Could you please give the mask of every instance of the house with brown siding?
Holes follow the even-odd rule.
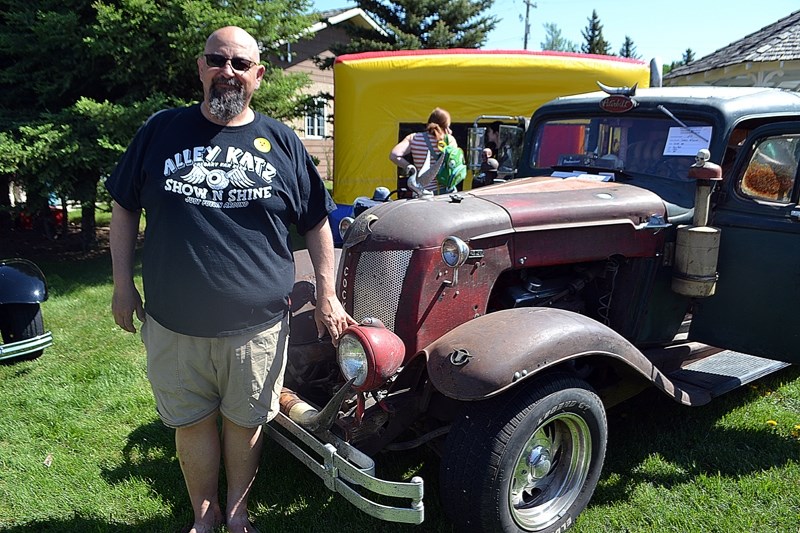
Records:
[[[334,85],[332,68],[321,70],[317,63],[321,59],[334,57],[331,47],[335,44],[345,43],[351,40],[345,30],[346,25],[353,25],[381,30],[371,17],[360,8],[349,8],[320,12],[320,21],[310,27],[301,39],[294,43],[284,44],[280,57],[270,57],[269,60],[275,65],[287,71],[307,73],[312,83],[304,89],[305,94],[318,95],[316,107],[304,116],[291,124],[311,155],[319,160],[318,168],[323,179],[333,179],[334,158],[333,151],[333,107]]]

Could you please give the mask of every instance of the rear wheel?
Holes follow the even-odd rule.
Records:
[[[3,342],[7,344],[33,338],[38,336],[44,334],[44,329],[41,309],[39,304],[5,304],[0,306],[0,333],[2,333]],[[30,360],[35,359],[42,355],[43,350],[40,350],[14,358],[15,361],[24,360]]]
[[[441,470],[441,500],[452,520],[465,531],[542,532],[560,532],[569,528],[590,500],[600,474],[606,450],[607,430],[605,411],[601,401],[588,384],[569,375],[554,375],[535,378],[519,390],[468,407],[461,419],[454,424],[449,436]]]

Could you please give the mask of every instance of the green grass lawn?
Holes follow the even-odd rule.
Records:
[[[159,422],[145,375],[144,351],[138,337],[116,328],[110,315],[111,271],[107,253],[87,259],[39,261],[50,282],[51,298],[43,306],[45,324],[54,333],[55,343],[39,360],[0,366],[0,530],[12,532],[173,532],[191,521],[191,513],[174,447],[174,433]],[[593,500],[572,531],[581,532],[798,532],[800,527],[800,369],[793,367],[729,394],[704,407],[686,408],[651,390],[609,412],[610,438],[605,468]],[[437,504],[437,458],[426,450],[378,457],[378,474],[398,480],[421,474],[426,480],[426,520],[424,526],[390,525],[356,512],[341,496],[330,493],[316,477],[280,447],[268,441],[251,501],[253,519],[262,532],[337,532],[452,531]]]

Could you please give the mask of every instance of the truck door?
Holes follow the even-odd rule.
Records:
[[[721,229],[718,271],[719,276],[715,295],[694,303],[690,338],[715,346],[793,363],[800,363],[800,223],[798,160],[800,156],[800,121],[760,127],[754,130],[743,143],[733,172],[725,177],[719,202],[714,211],[712,225]]]

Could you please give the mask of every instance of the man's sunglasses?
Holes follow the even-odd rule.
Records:
[[[235,57],[233,58],[228,58],[222,55],[216,54],[205,54],[206,65],[213,68],[224,68],[227,62],[230,61],[232,69],[239,72],[245,72],[254,66],[256,63],[247,59]]]

